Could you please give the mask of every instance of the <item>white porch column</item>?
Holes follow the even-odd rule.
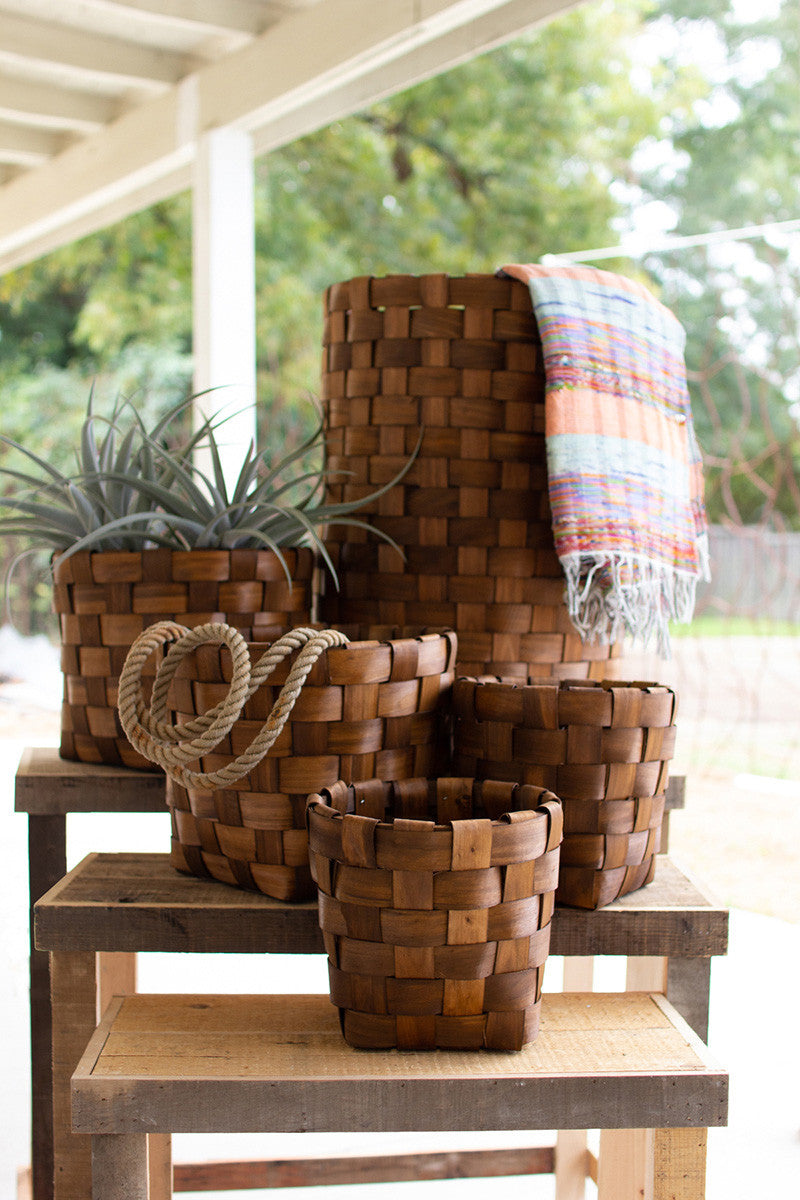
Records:
[[[244,449],[255,434],[256,372],[254,193],[253,140],[248,133],[222,127],[199,135],[194,170],[193,203],[193,331],[195,392],[218,388],[196,402],[196,418],[220,412],[236,414],[219,430],[223,466],[229,489],[237,477]]]

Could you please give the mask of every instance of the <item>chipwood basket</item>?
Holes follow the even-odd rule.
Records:
[[[362,511],[366,520],[390,535],[403,549],[405,561],[391,547],[358,529],[332,526],[325,541],[337,566],[340,588],[323,596],[321,614],[326,622],[375,621],[436,624],[455,628],[459,636],[459,674],[603,678],[617,647],[583,644],[571,623],[564,600],[564,574],[555,553],[548,496],[544,440],[545,380],[541,347],[528,289],[518,281],[481,274],[458,278],[441,274],[424,276],[361,277],[331,286],[326,293],[322,383],[331,471],[330,500],[361,498],[393,478],[419,445],[418,454],[402,482]]]
[[[574,681],[557,683],[458,679],[453,690],[455,769],[483,778],[503,778],[553,789],[561,799],[564,811],[564,830],[557,902],[587,909],[596,909],[650,882],[655,873],[655,857],[659,849],[669,762],[674,752],[676,695],[670,688],[659,684]]]
[[[178,870],[259,891],[279,900],[297,901],[313,897],[314,890],[309,867],[305,807],[308,795],[343,779],[354,781],[379,777],[390,780],[438,771],[447,752],[445,702],[454,678],[456,639],[452,632],[410,634],[381,636],[323,650],[311,669],[281,730],[267,754],[239,779],[215,787],[184,785],[167,775],[167,800],[172,822],[171,862]],[[233,678],[229,653],[218,644],[202,644],[180,664],[170,688],[170,705],[178,722],[190,721],[225,701]],[[202,773],[221,772],[247,749],[270,720],[292,665],[287,658],[244,704],[229,733],[194,765]],[[265,644],[247,643],[251,661],[256,662],[268,648]]]
[[[122,730],[117,712],[118,680],[130,646],[143,631],[158,620],[172,619],[190,627],[208,621],[225,621],[260,641],[276,636],[281,630],[310,620],[314,555],[310,548],[281,550],[287,567],[270,550],[188,550],[153,549],[136,552],[79,552],[66,558],[56,556],[53,564],[54,604],[61,628],[61,662],[64,679],[60,756],[66,759],[152,770],[154,766],[133,749]],[[157,663],[155,657],[145,673],[152,679]]]
[[[339,1008],[344,1040],[358,1048],[518,1050],[538,1034],[543,971],[548,951],[562,829],[561,805],[553,794],[539,787],[457,778],[374,781],[348,787],[342,782],[310,798],[307,812],[312,870],[319,891],[319,917],[329,958],[331,1000]]]

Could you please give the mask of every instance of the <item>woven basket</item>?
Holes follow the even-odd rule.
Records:
[[[390,480],[408,460],[424,430],[418,456],[403,481],[362,511],[374,526],[388,533],[404,550],[405,562],[391,547],[354,528],[332,527],[326,540],[340,575],[340,592],[324,596],[320,616],[331,625],[350,621],[425,622],[456,628],[459,639],[459,674],[603,678],[615,648],[583,645],[570,620],[564,601],[564,578],[553,543],[544,448],[544,374],[541,347],[527,287],[516,281],[481,274],[462,278],[432,275],[420,277],[358,278],[330,287],[326,293],[322,388],[327,420],[330,468],[343,473],[330,488],[332,501],[361,497]]]
[[[292,580],[289,584],[283,565],[273,552],[258,550],[189,550],[152,549],[139,552],[79,552],[65,559],[56,557],[53,564],[54,606],[60,620],[64,685],[60,755],[67,759],[152,770],[153,766],[130,746],[121,728],[116,708],[118,679],[131,643],[150,625],[162,619],[175,619],[190,627],[210,620],[225,621],[254,638],[269,639],[283,628],[310,621],[314,556],[310,549],[282,550]]]
[[[444,701],[454,679],[456,635],[446,632],[359,641],[325,651],[314,666],[282,732],[267,756],[238,782],[221,790],[193,790],[167,779],[167,802],[172,816],[172,864],[179,870],[259,891],[280,900],[304,900],[315,894],[309,868],[305,808],[307,796],[342,779],[354,781],[378,777],[391,780],[437,771],[447,753]],[[171,702],[181,722],[203,713],[225,698],[231,676],[229,656],[217,646],[202,646],[180,668],[172,685]],[[290,667],[287,659],[245,705],[229,736],[199,762],[201,771],[214,772],[247,748],[269,715]],[[251,659],[257,659],[266,646],[250,644]]]
[[[377,780],[347,788],[343,783],[310,798],[307,812],[312,869],[319,891],[319,917],[329,958],[331,999],[338,1008],[346,1042],[360,1048],[517,1050],[537,1036],[543,972],[548,950],[562,826],[561,806],[555,796],[541,788],[450,778],[387,783]]]
[[[558,794],[564,807],[564,834],[557,902],[594,910],[652,880],[660,839],[669,761],[674,753],[676,696],[670,688],[658,684],[573,681],[559,684],[486,681],[464,678],[456,681],[453,697],[455,717],[455,769],[482,778],[503,778],[550,788]]]

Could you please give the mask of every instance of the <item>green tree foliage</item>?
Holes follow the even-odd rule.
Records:
[[[504,47],[274,152],[259,162],[257,197],[257,310],[262,436],[283,444],[308,426],[306,398],[318,387],[322,292],[330,282],[363,273],[493,270],[500,263],[613,243],[641,211],[666,214],[665,228],[687,233],[797,216],[800,51],[797,6],[788,0],[748,25],[730,0],[600,0]],[[69,444],[94,378],[98,405],[110,408],[118,391],[166,408],[189,387],[191,334],[190,199],[183,194],[0,279],[0,384],[3,388],[3,431],[50,452],[47,439]],[[797,425],[791,407],[800,401],[796,341],[799,256],[775,240],[746,247],[608,263],[650,278],[686,324],[701,436],[710,458],[742,455],[746,468],[710,475],[709,504],[715,519],[789,519],[796,510],[788,467],[797,465]],[[764,424],[775,452],[764,460],[760,484],[750,468],[764,450]],[[733,358],[745,355],[747,396]]]
[[[797,350],[800,315],[800,233],[796,231],[645,257],[644,263],[689,332],[687,359],[694,391],[696,420],[705,455],[709,512],[715,521],[800,528],[800,361]],[[800,13],[795,3],[763,6],[753,20],[736,17],[742,9],[723,0],[664,0],[652,24],[653,33],[673,42],[677,62],[689,47],[700,48],[708,63],[709,92],[686,114],[670,120],[657,163],[639,151],[644,166],[636,180],[644,197],[663,202],[673,214],[674,232],[683,235],[798,219],[800,209]]]
[[[644,20],[642,3],[590,5],[544,29],[275,152],[258,163],[257,250],[259,387],[265,421],[283,438],[318,384],[322,292],[330,282],[361,273],[491,270],[501,263],[606,240],[622,207],[608,187],[625,170],[636,146],[656,128],[667,111],[682,111],[702,83],[654,91],[646,79],[632,85],[632,46]],[[182,366],[188,383],[191,333],[190,202],[184,195],[31,264],[0,281],[0,381],[22,435],[35,400],[59,416],[92,377],[98,377],[98,404],[110,391],[135,389],[130,367],[146,353],[147,365],[138,390],[166,391],[165,408]]]

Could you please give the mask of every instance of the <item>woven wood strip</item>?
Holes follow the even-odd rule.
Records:
[[[54,606],[60,620],[64,687],[60,755],[67,759],[152,770],[156,769],[133,749],[122,730],[116,708],[118,679],[131,644],[150,624],[169,618],[191,627],[210,621],[224,621],[256,640],[269,640],[286,628],[310,622],[314,557],[310,549],[286,549],[282,552],[292,581],[288,582],[283,565],[273,552],[260,550],[146,550],[139,552],[85,552],[53,560]]]
[[[453,690],[455,769],[478,778],[512,780],[552,789],[561,799],[564,810],[564,835],[556,900],[561,903],[584,908],[598,908],[652,880],[660,841],[669,762],[674,753],[676,696],[671,689],[660,684],[574,681],[555,684],[492,679],[458,678]]]
[[[402,482],[362,511],[404,549],[405,562],[392,548],[357,529],[333,527],[327,540],[339,574],[340,590],[324,595],[321,612],[328,623],[376,621],[442,625],[458,630],[460,674],[602,678],[605,664],[619,649],[581,644],[563,603],[563,575],[553,547],[544,450],[544,374],[540,341],[526,286],[485,274],[458,278],[441,275],[359,278],[331,286],[325,295],[322,385],[331,469],[342,472],[330,487],[331,500],[362,498],[400,472],[423,434],[418,456]]]
[[[309,799],[307,814],[312,874],[318,886],[320,923],[329,957],[331,999],[339,1008],[345,1040],[358,1048],[489,1048],[516,1051],[537,1035],[543,972],[547,956],[562,832],[561,804],[552,793],[538,787],[457,777],[346,785],[341,781]]]
[[[314,665],[286,725],[265,758],[230,788],[208,791],[187,789],[168,778],[166,795],[172,818],[172,863],[178,870],[261,891],[279,900],[303,900],[313,895],[305,817],[307,796],[341,780],[360,781],[359,795],[375,814],[384,812],[374,780],[397,780],[438,772],[447,756],[445,711],[453,681],[457,642],[453,632],[397,631],[399,636],[380,641],[386,631],[382,626],[374,637],[325,651]],[[218,646],[205,645],[178,667],[170,698],[180,722],[198,716],[225,696],[231,672],[228,653]],[[247,747],[266,719],[294,661],[287,658],[247,703],[229,736],[191,768],[209,772],[219,769]],[[376,867],[375,844],[364,833],[364,816],[345,823],[346,860],[353,872]],[[267,645],[250,643],[251,660],[257,660]],[[340,826],[337,846],[341,856],[343,835]]]

